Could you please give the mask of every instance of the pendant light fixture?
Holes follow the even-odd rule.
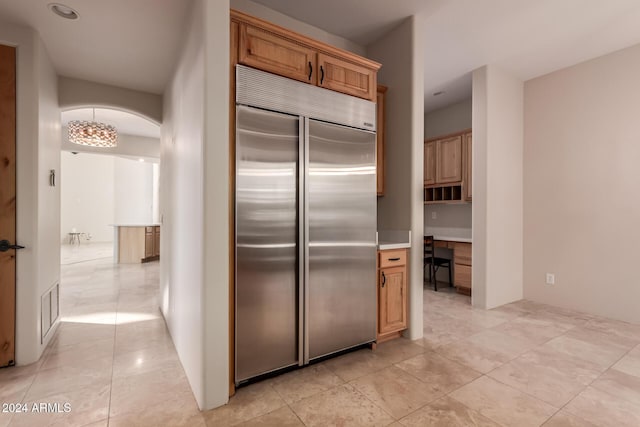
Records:
[[[68,138],[70,142],[81,145],[105,148],[109,148],[116,147],[118,138],[117,131],[114,126],[95,121],[95,108],[93,108],[93,121],[84,121],[76,120],[68,122]]]

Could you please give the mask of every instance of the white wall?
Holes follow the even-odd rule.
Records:
[[[228,332],[229,210],[228,141],[229,5],[227,0],[213,2],[195,0],[181,56],[170,85],[165,91],[161,146],[161,217],[163,221],[163,238],[161,242],[161,308],[199,407],[205,410],[228,402],[229,360]]]
[[[60,238],[63,243],[68,242],[68,233],[74,228],[79,232],[91,234],[93,242],[113,242],[113,227],[108,225],[114,223],[114,156],[80,153],[76,155],[69,152],[63,151],[61,155],[60,185],[61,189],[61,234]]]
[[[523,292],[523,82],[501,69],[490,64],[473,72],[473,197],[472,215],[473,227],[473,304],[480,307],[491,308],[521,299]]]
[[[153,169],[158,165],[146,162],[102,154],[79,153],[75,155],[64,150],[61,154],[62,159],[60,181],[62,191],[60,240],[64,243],[68,243],[68,234],[73,227],[79,232],[92,234],[92,242],[113,242],[113,227],[109,224],[154,224],[153,199],[159,188],[154,185]]]
[[[108,149],[108,155],[132,156],[153,159],[159,159],[160,155],[160,139],[134,135],[130,135],[118,133],[118,146]],[[68,129],[65,125],[62,129],[62,150],[67,151],[101,154],[105,155],[105,148],[80,145],[72,143],[68,141]]]
[[[37,340],[37,350],[40,355],[53,335],[53,329],[46,335],[44,345],[40,341],[41,314],[42,309],[41,297],[60,280],[60,247],[57,239],[60,233],[60,205],[61,201],[60,188],[57,182],[55,187],[49,185],[50,170],[55,170],[57,175],[60,171],[61,121],[58,99],[57,76],[42,42],[39,38],[36,47],[37,57],[36,68],[38,75],[38,166],[37,170],[38,208],[37,235],[38,259],[38,285],[37,320],[38,325]]]
[[[424,122],[425,134],[426,139],[440,136],[472,128],[472,99],[470,98],[460,102],[426,113]]]
[[[59,246],[60,198],[59,187],[49,187],[49,172],[52,168],[59,172],[60,122],[57,97],[57,79],[43,45],[37,33],[29,28],[4,23],[0,25],[0,43],[17,47],[17,223],[17,242],[27,247],[17,253],[16,306],[16,364],[21,365],[36,362],[53,334],[49,334],[42,344],[40,338],[41,297],[47,289],[59,280],[59,265],[60,251]]]
[[[113,204],[114,208],[113,221],[118,224],[149,224],[153,222],[153,196],[154,192],[153,183],[153,164],[119,157],[115,157],[114,162],[114,200]]]
[[[62,110],[88,106],[114,108],[140,115],[160,124],[162,120],[162,95],[154,94],[88,81],[60,76],[58,81],[59,105]]]
[[[640,155],[640,96],[640,44],[525,82],[524,209],[524,294],[527,299],[574,309],[640,324],[640,288],[637,275],[640,207],[638,194]],[[556,285],[545,285],[546,272],[556,274]]]
[[[256,3],[250,0],[231,0],[230,5],[234,9],[262,19],[317,40],[342,49],[364,56],[366,56],[364,47],[342,37],[327,32],[319,28],[303,22],[271,9],[261,4]]]
[[[215,2],[204,1],[205,33],[205,111],[204,172],[204,197],[205,201],[204,240],[204,305],[205,388],[204,407],[211,408],[228,401],[229,383],[229,261],[230,218],[229,145],[229,81],[218,76],[229,76],[229,0],[220,0]]]
[[[385,151],[385,196],[378,198],[378,230],[411,230],[413,237],[413,244],[410,253],[410,285],[409,324],[408,337],[412,339],[422,338],[423,332],[423,275],[422,271],[423,253],[422,241],[419,237],[423,234],[424,223],[423,186],[424,110],[423,89],[423,61],[422,19],[415,16],[407,19],[392,31],[367,48],[368,57],[383,64],[378,76],[379,83],[389,86],[386,95],[386,140],[388,145]]]

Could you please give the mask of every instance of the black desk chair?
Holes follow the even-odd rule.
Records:
[[[448,268],[449,278],[449,285],[453,287],[452,278],[451,260],[449,259],[435,256],[434,236],[424,236],[424,262],[423,269],[429,265],[429,281],[434,283],[434,288],[437,292],[437,285],[436,274],[440,267]]]

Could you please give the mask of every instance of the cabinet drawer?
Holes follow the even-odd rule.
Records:
[[[453,248],[453,243],[448,241],[442,240],[434,240],[434,247],[439,248]]]
[[[457,242],[459,243],[455,243],[454,254],[454,262],[457,264],[461,264],[469,266],[473,265],[472,264],[472,245],[469,243],[461,243]]]
[[[379,251],[379,268],[383,268],[390,267],[406,265],[406,250],[402,249],[398,250],[391,250]]]
[[[458,287],[471,288],[472,286],[472,267],[467,265],[455,264],[454,267],[454,285]]]

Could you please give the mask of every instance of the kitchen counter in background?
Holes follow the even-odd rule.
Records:
[[[453,242],[468,243],[472,243],[472,229],[470,228],[439,227],[425,227],[424,232],[424,236],[434,236],[434,240],[448,241]]]
[[[399,230],[382,230],[377,233],[378,250],[400,249],[405,248],[411,248],[411,231]]]
[[[152,261],[159,259],[160,239],[160,224],[110,224],[114,229],[114,263],[136,263]]]

